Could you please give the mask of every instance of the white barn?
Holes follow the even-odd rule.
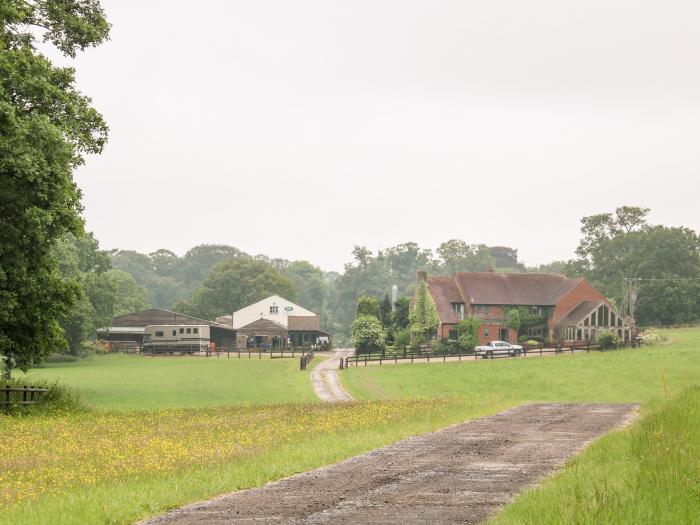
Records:
[[[237,311],[232,314],[232,326],[235,331],[251,323],[260,319],[266,319],[275,322],[289,329],[289,317],[316,317],[316,314],[288,300],[276,295],[274,295],[255,303],[245,307]]]
[[[239,310],[230,315],[217,318],[217,322],[231,327],[237,335],[246,337],[248,346],[263,347],[274,347],[291,345],[296,347],[317,345],[330,342],[330,335],[320,329],[320,316],[282,297],[274,295]]]

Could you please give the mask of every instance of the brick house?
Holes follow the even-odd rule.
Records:
[[[464,318],[471,316],[480,318],[482,322],[479,336],[481,345],[493,340],[517,342],[518,336],[516,331],[506,325],[506,312],[509,308],[524,307],[531,314],[542,317],[542,324],[528,328],[528,336],[557,342],[572,341],[596,341],[597,336],[604,332],[613,332],[623,340],[630,340],[632,333],[630,325],[606,298],[584,278],[570,278],[556,274],[477,272],[458,272],[452,277],[428,277],[426,272],[418,272],[418,278],[426,281],[429,292],[436,306],[439,318],[438,337],[443,340],[457,340],[455,325]]]

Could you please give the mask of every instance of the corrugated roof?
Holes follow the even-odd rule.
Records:
[[[205,324],[210,326],[231,329],[231,326],[225,326],[213,321],[203,319],[162,309],[154,308],[115,317],[112,321],[112,327],[134,327],[139,326],[177,324],[178,325],[188,325]]]
[[[476,272],[460,272],[455,275],[455,279],[464,293],[467,304],[500,305],[523,305],[554,306],[563,297],[582,281],[582,279],[573,279],[557,274],[518,273]]]

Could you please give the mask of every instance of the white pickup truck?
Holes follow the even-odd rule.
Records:
[[[523,351],[523,347],[519,345],[513,345],[507,342],[501,341],[492,341],[487,345],[475,347],[475,352],[479,357],[486,358],[494,358],[494,356],[505,355],[512,357],[520,356]]]

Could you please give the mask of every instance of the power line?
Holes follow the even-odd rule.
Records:
[[[637,278],[625,277],[624,280],[627,281],[675,281],[696,280],[700,280],[700,277],[683,277],[661,278]]]

